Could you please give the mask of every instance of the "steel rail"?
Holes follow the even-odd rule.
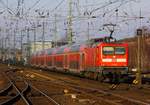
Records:
[[[93,97],[93,95],[88,94],[88,92],[85,92],[85,90],[81,90],[81,88],[83,89],[86,89],[87,90],[87,88],[83,88],[79,86],[78,87],[76,85],[73,85],[72,83],[63,80],[62,79],[58,78],[57,79],[56,78],[54,79],[54,77],[50,78],[50,82],[54,83],[53,83],[58,85],[66,86],[66,84],[63,83],[67,83],[67,86],[69,86],[70,89],[74,90],[80,93],[86,94],[87,96],[89,96],[89,97]],[[108,99],[105,99],[101,97],[96,97],[96,96],[94,98],[98,100],[100,99],[102,101],[106,103],[108,103],[112,105],[122,105]],[[80,89],[76,89],[80,87]],[[46,79],[49,79],[49,78],[46,78]],[[52,79],[53,78],[53,79]]]
[[[24,93],[28,90],[29,86],[25,81],[26,86],[24,90],[21,92],[14,83],[14,81],[13,83],[11,79],[10,81],[10,79],[4,72],[4,74],[9,81],[10,83],[17,92],[18,94],[12,98],[7,100],[4,102],[0,103],[0,105],[8,105],[8,103],[15,103],[13,102],[20,98],[22,98],[26,105],[32,105],[32,103],[28,101],[26,97],[24,97],[23,93]]]
[[[18,93],[17,95],[1,103],[0,104],[1,105],[12,105],[14,102],[15,101],[20,98],[20,95]]]
[[[40,90],[38,89],[34,86],[30,84],[29,84],[31,88],[35,89],[37,91],[47,98],[49,100],[55,104],[56,105],[61,105],[57,102],[52,98]]]
[[[71,85],[74,86],[72,87],[79,88],[88,89],[92,91],[96,91],[103,94],[109,95],[120,98],[121,99],[125,100],[136,103],[136,104],[145,105],[150,105],[150,103],[148,103],[134,99],[126,97],[116,94],[109,92],[104,91],[99,89],[87,88],[86,86],[86,88],[78,86]]]
[[[10,90],[12,90],[13,87],[11,83],[9,85],[0,91],[0,96],[6,95]]]
[[[108,99],[103,99],[105,98],[101,97],[94,96],[94,98],[92,94],[89,94],[89,92],[86,92],[87,88],[82,88],[82,87],[69,84],[67,84],[68,87],[69,85],[69,88],[76,91],[80,93],[82,93],[90,97],[92,97],[97,100],[100,100],[108,104],[115,105],[122,105],[120,104]],[[66,86],[66,84],[63,84],[62,82],[50,81],[53,83],[60,85]],[[94,92],[96,90],[92,91],[94,90],[90,90],[90,92]],[[85,90],[82,90],[83,89]]]
[[[56,81],[58,82],[54,81],[53,81],[50,79],[51,82],[61,85],[59,84],[66,86],[66,84],[63,83],[67,83],[67,85],[71,87],[78,91],[80,91],[82,89],[86,89],[87,91],[87,89],[91,91],[95,91],[101,93],[102,94],[114,96],[114,97],[119,98],[123,101],[124,100],[134,103],[142,105],[150,105],[150,103],[148,103],[134,99],[122,96],[118,94],[110,93],[112,92],[107,92],[103,90],[93,88],[89,88],[75,85],[69,82],[68,84],[68,82],[63,80],[59,78],[53,77],[55,79],[60,81],[61,82]],[[119,103],[106,99],[98,97],[101,99],[103,99],[112,104],[119,105],[121,105]],[[80,89],[77,89],[78,88]]]
[[[120,98],[120,99],[124,99],[122,101],[124,100],[138,104],[143,105],[150,105],[150,103],[148,103],[134,99],[122,96],[118,94],[116,94],[102,90],[98,89],[92,88],[83,87],[71,84],[67,84],[75,88],[86,89],[91,90],[89,91],[94,91],[107,95],[109,95]],[[66,82],[63,80],[62,80],[62,81]],[[108,101],[109,101],[109,100],[108,99]]]
[[[6,74],[4,74],[7,78],[11,84],[12,86],[13,87],[14,87],[18,94],[14,97],[0,104],[1,105],[7,105],[8,103],[12,103],[13,101],[14,100],[15,100],[20,97],[21,98],[23,99],[26,104],[27,105],[31,105],[33,104],[29,101],[27,101],[29,100],[25,98],[27,97],[23,96],[26,94],[27,90],[32,89],[33,89],[37,91],[44,96],[54,104],[57,105],[61,105],[59,103],[49,96],[43,92],[32,85],[28,83],[28,82],[24,80],[24,82],[26,85],[27,86],[23,89],[25,90],[22,90],[20,93],[20,91],[17,87],[10,79]]]

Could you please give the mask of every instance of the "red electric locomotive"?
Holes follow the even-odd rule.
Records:
[[[128,45],[124,43],[111,42],[106,41],[106,37],[104,42],[104,39],[94,40],[90,43],[78,44],[74,44],[70,46],[68,45],[60,47],[47,49],[43,51],[37,52],[35,52],[31,58],[31,65],[34,66],[42,68],[53,69],[64,72],[69,72],[74,73],[87,77],[95,79],[102,80],[105,78],[110,78],[108,79],[112,80],[114,74],[119,74],[119,77],[124,74],[127,74],[128,68]]]

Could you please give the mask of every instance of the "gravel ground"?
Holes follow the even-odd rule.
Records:
[[[102,90],[116,94],[126,97],[139,100],[145,102],[150,103],[150,87],[149,85],[143,86],[145,88],[140,89],[135,86],[137,85],[120,84],[115,90],[111,90],[110,88],[111,84],[105,83],[101,83],[98,81],[91,80],[83,78],[78,77],[71,75],[59,73],[47,71],[44,71],[40,69],[26,68],[19,67],[19,72],[18,70],[17,75],[19,75],[25,78],[32,83],[32,85],[36,86],[39,89],[46,93],[54,99],[60,103],[60,105],[109,105],[111,104],[107,104],[100,100],[97,100],[93,98],[88,96],[89,95],[82,94],[76,91],[71,88],[69,88],[68,89],[67,84],[72,84],[78,86],[96,89]],[[32,90],[32,94],[29,94],[28,97],[33,101],[35,105],[42,105],[40,104],[49,105],[53,105],[53,104],[46,100],[41,98],[39,94],[33,91]],[[6,84],[4,79],[2,78],[2,74],[0,74],[0,88],[2,88],[6,85],[3,84]],[[60,85],[60,86],[54,83],[59,81],[60,82],[61,81],[65,83],[67,85],[66,86]],[[102,94],[98,94],[93,92],[88,94],[99,96]],[[3,69],[7,67],[3,65],[0,65],[0,69]],[[40,100],[45,100],[44,103]],[[118,101],[120,100],[115,100]]]

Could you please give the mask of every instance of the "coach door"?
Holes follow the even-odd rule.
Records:
[[[55,56],[53,55],[51,56],[52,62],[52,67],[55,67]]]
[[[64,68],[67,69],[68,68],[67,64],[68,66],[67,59],[67,55],[64,55]]]
[[[83,70],[84,69],[85,59],[85,54],[84,53],[80,53],[80,70]]]

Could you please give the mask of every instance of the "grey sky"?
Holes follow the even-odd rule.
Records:
[[[96,16],[96,18],[86,18],[88,13],[95,9],[103,6],[110,2],[113,2],[117,0],[72,0],[73,2],[73,34],[75,35],[74,39],[78,41],[82,39],[82,40],[86,40],[87,39],[88,29],[88,22],[89,24],[89,30],[90,38],[95,37],[101,37],[109,34],[109,33],[106,27],[103,27],[103,24],[109,24],[107,23],[117,24],[117,27],[115,27],[115,31],[114,36],[118,38],[122,38],[129,37],[133,36],[135,30],[140,24],[140,19],[138,18],[140,15],[140,10],[143,17],[145,17],[142,21],[142,25],[146,25],[149,26],[150,24],[146,21],[150,21],[150,0],[121,0],[124,1],[130,1],[130,2],[120,6],[121,2],[121,1],[110,5],[96,11],[91,14],[92,16]],[[45,20],[47,25],[46,26],[45,35],[47,40],[53,40],[54,38],[54,14],[57,13],[57,35],[58,39],[66,36],[67,22],[67,16],[68,8],[67,10],[68,4],[68,0],[64,0],[60,6],[57,5],[63,0],[24,0],[24,5],[22,5],[25,15],[23,19],[18,19],[18,29],[22,29],[26,26],[27,27],[31,27],[34,25],[41,24],[43,20],[41,19],[36,19],[40,15],[37,13],[41,13],[43,12],[45,16],[49,11],[49,17]],[[17,20],[14,14],[11,14],[7,12],[7,5],[8,3],[8,8],[16,14],[17,6],[17,0],[1,0],[0,5],[0,12],[6,11],[4,13],[0,15],[1,23],[0,27],[4,29],[6,28],[10,29],[11,27],[10,33],[12,33],[13,29],[16,25],[16,20]],[[40,38],[37,40],[41,40],[42,29],[43,28],[39,27],[37,33],[38,33],[37,37]],[[5,35],[5,36],[8,34],[4,31]],[[118,12],[115,12],[117,8]],[[20,34],[18,30],[18,36]],[[32,37],[31,35],[31,40],[33,40]],[[38,12],[34,11],[38,10]],[[33,32],[31,32],[32,36]],[[58,8],[55,7],[58,6]],[[26,40],[25,38],[24,41]]]

